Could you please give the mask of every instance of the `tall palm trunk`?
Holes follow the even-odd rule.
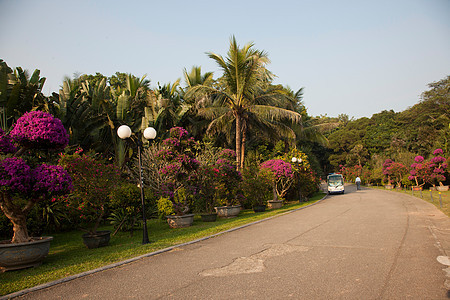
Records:
[[[242,127],[241,121],[242,123],[242,118],[238,113],[234,113],[236,120],[236,157],[237,165],[236,167],[239,172],[241,169],[241,162],[242,156],[241,158],[242,144],[242,137],[241,132],[242,134],[241,125]]]
[[[241,152],[240,169],[242,170],[244,167],[245,154],[246,138],[247,125],[245,121],[243,119],[242,122],[241,129],[242,127],[241,136]]]

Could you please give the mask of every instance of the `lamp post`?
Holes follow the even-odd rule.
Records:
[[[300,158],[292,157],[291,161],[296,164],[298,169],[299,169],[299,165],[302,163],[302,159]],[[299,202],[303,201],[302,200],[301,191],[299,179],[299,176],[297,175],[298,182],[298,186]]]
[[[143,225],[143,239],[142,244],[146,244],[149,243],[147,228],[145,209],[145,205],[144,196],[142,172],[141,155],[141,149],[143,145],[142,139],[136,136],[136,141],[138,149],[138,154],[139,176],[139,184],[141,196],[142,213]],[[125,125],[121,125],[117,131],[117,135],[122,139],[126,139],[132,137],[132,132],[129,126]],[[151,127],[149,127],[144,130],[143,136],[148,140],[153,140],[156,136],[157,133],[155,129]]]

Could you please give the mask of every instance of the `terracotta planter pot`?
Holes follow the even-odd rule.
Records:
[[[86,233],[82,235],[83,241],[85,245],[88,249],[93,249],[106,246],[109,244],[110,238],[110,231],[98,231],[95,233]]]
[[[271,209],[277,209],[282,207],[283,203],[283,201],[275,201],[271,200],[273,201],[268,201],[268,208]]]
[[[31,267],[39,266],[47,255],[49,254],[50,243],[53,239],[53,237],[41,237],[37,238],[33,238],[33,241],[24,243],[15,243],[13,244],[8,241],[4,241],[0,242],[0,269],[3,273],[5,271],[16,270]]]
[[[240,213],[241,207],[240,205],[235,205],[237,206],[229,206],[215,207],[215,209],[217,213],[218,216],[224,218],[231,218],[235,217]]]
[[[193,222],[194,218],[194,214],[185,214],[187,215],[177,216],[166,216],[167,220],[168,223],[171,228],[182,228],[191,226]]]
[[[210,214],[202,214],[200,215],[203,222],[215,222],[217,219],[217,213],[212,213]]]

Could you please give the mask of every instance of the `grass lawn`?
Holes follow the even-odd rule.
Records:
[[[51,244],[49,255],[41,266],[22,270],[0,273],[0,295],[4,295],[76,274],[149,253],[172,246],[205,237],[256,221],[287,212],[313,203],[323,198],[324,193],[317,193],[309,202],[301,203],[287,203],[280,209],[270,210],[260,213],[255,213],[251,210],[242,210],[238,217],[230,219],[219,219],[215,222],[202,222],[199,216],[195,217],[193,226],[179,229],[171,229],[165,221],[157,220],[147,220],[150,244],[142,245],[142,230],[136,230],[131,238],[129,232],[120,232],[111,238],[109,246],[90,250],[85,247],[81,238],[82,232],[78,231],[50,234],[54,239]],[[99,230],[109,230],[113,231],[111,227],[103,227]]]
[[[420,191],[411,191],[411,189],[406,190],[404,189],[399,190],[397,189],[388,190],[386,191],[398,192],[411,195],[422,199],[436,206],[440,210],[450,217],[450,191],[443,192],[433,191],[426,190]],[[370,188],[384,189],[384,187],[372,187]],[[442,207],[441,205],[442,202]]]

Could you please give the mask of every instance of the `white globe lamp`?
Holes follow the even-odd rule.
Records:
[[[130,127],[126,125],[122,125],[117,129],[117,133],[119,137],[119,138],[124,139],[131,137],[132,132]]]
[[[157,134],[156,130],[152,127],[149,127],[145,129],[143,134],[144,136],[144,138],[148,139],[146,140],[151,140],[155,139],[155,138]]]

